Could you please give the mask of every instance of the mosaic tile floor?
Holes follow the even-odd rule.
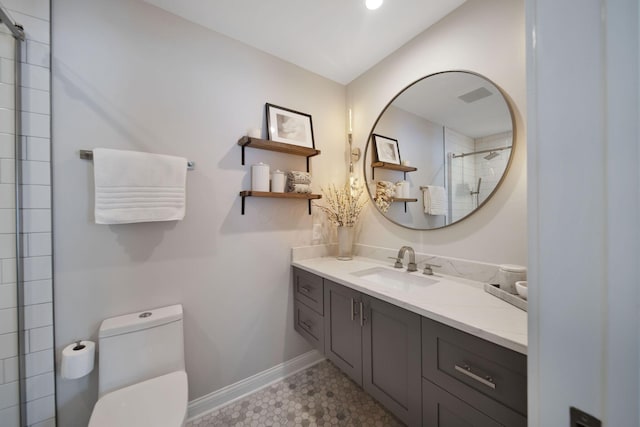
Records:
[[[185,427],[255,427],[277,426],[298,427],[342,426],[351,427],[383,427],[402,426],[404,425],[328,361],[324,361],[220,409],[187,423]]]

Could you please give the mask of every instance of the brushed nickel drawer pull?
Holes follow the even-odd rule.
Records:
[[[301,291],[308,294],[309,293],[311,293],[312,289],[310,287],[306,286],[300,286],[300,291]]]
[[[470,366],[466,365],[462,367],[456,364],[455,366],[455,370],[481,383],[486,386],[490,387],[492,389],[496,389],[496,385],[493,381],[492,377],[488,376],[484,377],[484,378],[472,372]]]
[[[354,299],[352,298],[350,298],[350,317],[352,322],[355,318],[354,307]]]

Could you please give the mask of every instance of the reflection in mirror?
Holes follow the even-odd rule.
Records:
[[[371,132],[365,152],[364,173],[369,192],[379,211],[392,222],[413,229],[431,229],[444,227],[467,217],[484,204],[494,193],[503,179],[512,158],[513,132],[513,120],[510,108],[500,90],[488,80],[474,73],[457,71],[452,71],[430,75],[412,84],[395,97],[380,115]],[[398,156],[383,154],[383,150],[388,150],[389,141],[396,141]]]

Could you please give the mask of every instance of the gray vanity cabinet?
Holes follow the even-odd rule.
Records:
[[[510,427],[510,425],[503,425],[451,394],[427,380],[423,380],[422,396],[423,402],[423,426],[430,427]]]
[[[349,288],[324,279],[325,343],[325,356],[358,384],[362,386],[362,330],[361,323],[364,319],[361,307],[360,293]]]
[[[465,426],[481,427],[488,426],[527,427],[527,365],[526,356],[427,318],[422,318],[422,373],[424,378],[422,391],[423,405],[423,424],[428,427]]]
[[[325,321],[325,355],[366,391],[409,426],[419,426],[421,422],[420,377],[421,362],[420,329],[420,316],[391,304],[381,301],[325,279],[324,283]]]
[[[527,397],[526,393],[527,367],[526,356],[367,295],[300,269],[294,268],[294,293],[295,329],[300,333],[340,369],[408,426],[443,427],[526,427]]]
[[[420,426],[422,417],[421,404],[421,323],[420,316],[409,311],[388,303],[362,294],[364,316],[362,341],[363,351],[363,387],[366,391],[409,426]]]

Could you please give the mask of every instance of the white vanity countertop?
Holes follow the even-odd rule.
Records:
[[[366,294],[404,308],[420,315],[450,326],[523,354],[527,354],[527,313],[484,291],[483,283],[436,273],[432,276],[423,276],[421,271],[410,273],[392,267],[391,262],[385,263],[368,258],[356,257],[350,261],[340,261],[333,257],[321,257],[294,261],[292,265]],[[402,288],[397,287],[383,286],[357,276],[352,273],[376,267],[382,267],[394,271],[437,280],[436,284],[416,285],[409,285]]]

